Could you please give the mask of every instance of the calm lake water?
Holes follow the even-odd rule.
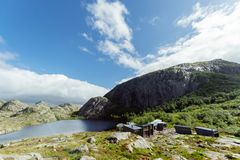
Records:
[[[19,139],[34,137],[49,136],[63,134],[68,134],[80,132],[93,131],[101,131],[113,128],[115,125],[115,123],[110,121],[105,121],[85,120],[64,120],[60,121],[33,126],[24,128],[24,129],[18,131],[3,135],[0,135],[0,143],[5,142],[16,140],[21,140]]]

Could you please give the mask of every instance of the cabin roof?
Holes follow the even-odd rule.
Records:
[[[134,130],[139,130],[143,128],[133,125],[124,125],[125,127],[130,128]]]
[[[212,129],[203,127],[195,127],[196,129],[200,129],[210,131],[218,131],[216,129]]]
[[[154,124],[152,125],[157,126],[158,124],[162,124],[166,122],[161,121],[163,120],[157,119],[153,121],[148,123],[149,124]]]

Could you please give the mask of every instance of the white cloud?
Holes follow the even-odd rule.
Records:
[[[142,67],[143,64],[140,61],[140,60],[134,57],[129,53],[128,53],[123,50],[131,50],[131,46],[128,46],[128,44],[118,44],[108,40],[104,40],[106,41],[101,41],[98,46],[98,49],[106,55],[110,56],[110,57],[116,61],[116,63],[122,65],[127,68],[131,68],[137,70]]]
[[[84,52],[87,53],[92,54],[92,53],[88,48],[81,46],[79,46],[79,49]]]
[[[98,49],[106,55],[110,56],[112,60],[116,61],[117,64],[120,64],[126,67],[134,69],[138,69],[142,67],[142,63],[138,57],[136,53],[135,48],[131,41],[132,39],[132,29],[128,25],[125,20],[125,16],[129,14],[127,8],[119,1],[112,2],[105,0],[97,0],[96,3],[89,4],[86,9],[91,13],[92,17],[88,18],[88,24],[92,25],[93,28],[99,32],[102,37],[98,44]]]
[[[149,24],[153,25],[153,26],[158,24],[160,21],[161,20],[160,17],[156,16],[152,18],[149,22]]]
[[[178,21],[178,24],[185,27],[189,24],[192,29],[192,33],[188,35],[181,38],[173,44],[169,44],[159,49],[158,53],[154,55],[155,59],[148,63],[141,69],[137,71],[137,74],[142,74],[174,65],[187,62],[192,62],[210,60],[220,58],[236,62],[240,62],[240,2],[238,1],[233,4],[228,4],[216,6],[201,7],[199,3],[197,3],[193,10],[193,13],[189,16],[184,17]]]
[[[189,25],[191,23],[204,17],[205,15],[206,17],[206,11],[207,11],[205,7],[204,10],[201,6],[199,2],[193,7],[193,13],[191,15],[182,17],[181,19],[177,21],[177,24],[180,26],[185,27]]]
[[[5,61],[12,59],[16,56],[10,54],[12,53],[8,52],[6,53],[0,53],[0,99],[18,99],[27,102],[35,102],[41,100],[56,104],[61,103],[67,102],[74,103],[79,103],[83,104],[85,102],[90,98],[96,96],[103,96],[108,90],[102,87],[91,84],[85,81],[82,81],[69,78],[67,76],[59,74],[39,74],[35,72],[29,70],[17,68],[9,64]]]
[[[10,52],[6,51],[4,52],[0,52],[0,62],[4,62],[10,60],[14,60],[17,56],[17,54]]]
[[[113,2],[109,2],[105,0],[97,0],[97,2],[92,4],[88,5],[87,9],[93,16],[93,27],[98,30],[102,35],[107,37],[107,38],[115,40],[119,40],[124,39],[131,40],[132,35],[132,31],[131,30],[126,23],[125,20],[124,16],[129,13],[128,12],[128,11],[124,5],[119,1]]]
[[[94,41],[92,37],[87,34],[88,33],[83,32],[82,34],[81,32],[81,36],[85,38],[87,40],[91,42],[93,42]]]
[[[0,45],[5,44],[5,40],[4,39],[1,35],[0,37]]]

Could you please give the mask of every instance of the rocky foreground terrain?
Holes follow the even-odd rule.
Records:
[[[78,105],[66,104],[61,105],[52,107],[48,104],[44,102],[39,102],[35,104],[31,105],[29,104],[25,104],[19,101],[15,100],[10,100],[12,101],[5,102],[1,101],[0,104],[0,134],[4,134],[18,130],[19,130],[25,127],[39,124],[51,122],[59,120],[68,119],[73,119],[73,113],[77,111],[80,107]]]
[[[231,136],[222,135],[218,138],[206,137],[195,135],[181,135],[177,134],[171,129],[166,129],[165,131],[158,133],[153,137],[145,139],[139,136],[126,132],[125,133],[112,131],[100,132],[88,132],[69,135],[62,135],[50,137],[42,137],[27,139],[17,142],[13,142],[0,145],[0,159],[7,160],[48,160],[69,159],[92,160],[122,160],[126,159],[147,160],[203,160],[221,160],[240,159],[240,140]],[[115,141],[108,140],[114,138],[117,140]]]

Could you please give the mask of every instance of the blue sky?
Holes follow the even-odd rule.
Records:
[[[69,1],[65,0],[21,0],[0,0],[0,65],[12,69],[17,69],[24,72],[29,71],[38,76],[51,75],[65,76],[67,82],[61,82],[66,88],[57,95],[53,94],[54,90],[40,94],[36,94],[36,92],[42,92],[41,87],[35,92],[28,88],[20,87],[21,90],[30,90],[27,94],[23,94],[15,88],[15,84],[11,84],[12,90],[5,89],[8,96],[0,95],[2,99],[8,99],[17,98],[27,101],[31,101],[41,99],[55,103],[61,96],[67,97],[62,101],[70,101],[76,103],[81,103],[92,96],[102,95],[120,81],[156,70],[168,67],[175,64],[220,58],[237,61],[240,59],[236,58],[236,53],[238,44],[231,43],[227,44],[218,52],[216,46],[212,45],[206,46],[203,38],[208,38],[214,42],[214,38],[220,39],[218,44],[225,43],[227,36],[233,40],[239,35],[235,33],[234,37],[227,27],[234,29],[238,27],[232,19],[237,18],[236,14],[239,4],[239,0],[214,0],[210,1],[206,0],[199,1],[193,0],[178,1],[174,0],[163,1],[155,0],[137,0],[139,1],[125,0],[120,1],[114,0],[73,0]],[[73,85],[68,79],[86,83],[83,90],[82,84]],[[69,94],[76,94],[78,91],[83,93],[73,97],[67,98]],[[222,26],[227,25],[217,32],[215,30],[216,25]],[[225,17],[221,23],[217,21],[220,16]],[[211,18],[214,16],[218,18],[213,21],[217,24],[212,24]],[[82,98],[84,92],[88,93],[86,97]],[[6,81],[6,86],[10,85],[10,81]],[[21,83],[24,84],[27,82],[23,79]],[[210,33],[216,33],[212,36],[208,34]],[[230,20],[233,24],[227,24]],[[225,35],[221,35],[224,30]],[[17,90],[20,94],[15,94]],[[197,47],[196,48],[196,44],[201,44]],[[230,47],[235,50],[229,50]],[[8,80],[5,73],[5,79]],[[53,80],[51,85],[55,84]],[[27,98],[31,96],[35,98]]]

